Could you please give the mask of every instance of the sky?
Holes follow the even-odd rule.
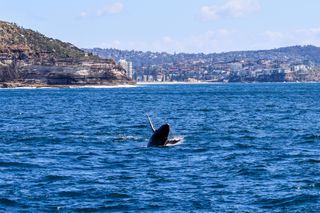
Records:
[[[81,48],[116,48],[124,50],[135,50],[165,52],[207,53],[246,50],[268,49],[296,45],[313,45],[320,46],[320,0],[314,0],[30,0],[26,1],[20,0],[0,0],[0,20],[14,22],[21,26],[35,30],[53,38],[72,43]]]

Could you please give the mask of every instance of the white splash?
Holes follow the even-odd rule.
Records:
[[[168,146],[174,146],[182,144],[184,141],[184,137],[182,136],[176,136],[170,139],[173,140],[178,140],[180,141],[174,144],[167,144],[166,146],[170,147]]]

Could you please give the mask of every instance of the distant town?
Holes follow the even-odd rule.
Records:
[[[204,53],[192,54],[184,53],[172,54],[161,52],[126,51],[114,49],[102,49],[98,48],[85,50],[104,58],[109,58],[113,59],[127,71],[127,77],[138,82],[171,82],[175,81],[180,82],[258,82],[316,82],[320,81],[320,48],[309,45],[307,46],[298,46],[288,47],[270,50],[248,51],[242,51],[221,53],[203,54]]]

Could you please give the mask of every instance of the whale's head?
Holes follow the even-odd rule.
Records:
[[[169,134],[170,130],[170,128],[169,124],[165,124],[160,127],[160,128],[156,130],[150,139],[149,142],[148,146],[164,146],[166,142],[168,139]]]
[[[170,131],[170,127],[169,124],[165,124],[163,125],[157,130],[156,131],[159,135],[160,136],[166,138],[167,141],[167,139]]]

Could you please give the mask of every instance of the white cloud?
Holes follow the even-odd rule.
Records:
[[[269,30],[262,32],[248,32],[237,29],[232,29],[226,28],[216,29],[179,38],[167,35],[148,41],[144,40],[121,41],[115,40],[102,44],[100,47],[106,48],[131,49],[146,51],[154,51],[161,52],[163,51],[171,53],[176,52],[182,52],[193,53],[202,52],[206,53],[221,52],[240,50],[254,50],[269,49],[297,45],[308,45],[308,44],[320,46],[320,28],[315,27],[313,28],[307,28],[283,31]]]
[[[232,36],[237,35],[236,30],[228,29],[220,28],[222,29],[210,30],[204,33],[194,35],[188,40],[184,41],[185,44],[190,44],[185,48],[189,51],[187,52],[192,52],[193,49],[197,52],[204,52],[208,53],[217,52],[222,52],[227,50],[225,49],[229,49],[232,48],[234,40]]]
[[[200,15],[202,20],[208,21],[213,20],[217,20],[222,18],[237,17],[241,17],[246,15],[257,11],[260,9],[260,5],[258,1],[259,0],[228,0],[222,5],[206,5],[201,7],[200,10]]]
[[[225,10],[228,11],[229,14],[234,17],[240,17],[257,11],[260,10],[260,5],[258,1],[256,0],[229,0],[225,5]]]
[[[107,5],[101,9],[98,10],[96,14],[99,16],[101,16],[109,14],[115,14],[120,13],[122,12],[124,8],[124,4],[120,2],[115,2],[115,3]]]
[[[168,44],[170,44],[175,41],[169,36],[164,36],[162,39],[163,43]]]
[[[285,46],[298,45],[308,45],[306,44],[320,45],[320,28],[303,28],[305,29],[300,29],[289,31],[284,32],[274,31],[264,31],[262,40],[263,39],[267,45],[275,47]]]
[[[103,42],[96,47],[107,48],[112,48],[121,49],[122,47],[122,43],[118,40],[114,40],[110,42]]]
[[[309,28],[305,29],[299,29],[295,31],[295,33],[300,34],[306,35],[310,37],[310,36],[313,37],[319,37],[320,35],[320,28]]]
[[[202,19],[205,20],[216,20],[220,18],[219,11],[219,9],[215,6],[202,6],[200,9],[200,14]]]
[[[88,16],[88,13],[84,11],[80,13],[80,17],[84,18]]]
[[[284,33],[275,31],[265,31],[264,34],[267,38],[268,40],[272,41],[276,41],[280,40],[285,39],[286,35],[285,37]]]
[[[78,17],[83,18],[95,17],[99,17],[107,15],[117,14],[123,12],[124,8],[125,7],[123,3],[119,2],[113,2],[115,3],[104,5],[106,6],[102,7],[99,9],[83,10],[83,11],[79,13]]]
[[[232,36],[236,34],[234,30],[232,30],[221,28],[222,29],[211,30],[206,32],[188,36],[182,39],[180,39],[167,35],[154,40],[148,41],[144,40],[138,41],[128,41],[130,42],[122,41],[112,41],[101,44],[100,43],[100,47],[107,48],[131,49],[147,51],[168,52],[172,53],[175,52],[187,52],[191,53],[196,52],[207,52],[205,53],[226,51],[226,48],[232,48],[233,43]]]

